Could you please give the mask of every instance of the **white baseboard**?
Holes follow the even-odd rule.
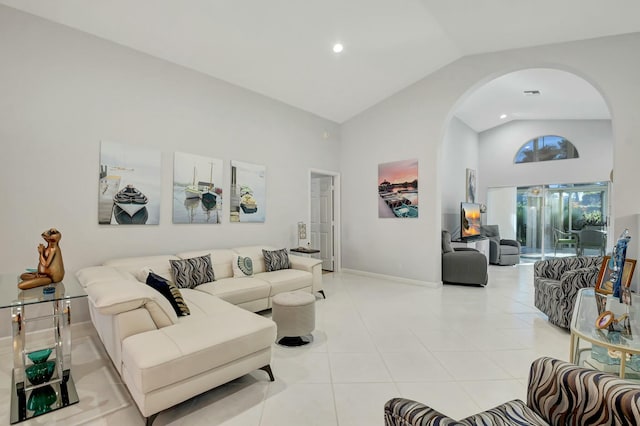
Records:
[[[399,282],[405,284],[415,285],[418,286],[432,288],[438,288],[442,287],[442,282],[433,282],[417,280],[387,275],[352,269],[346,268],[342,268],[341,271],[343,273],[349,273],[351,274],[369,277]]]

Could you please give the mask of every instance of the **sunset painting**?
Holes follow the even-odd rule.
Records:
[[[418,218],[418,159],[405,160],[387,163],[378,164],[378,206],[379,218]]]

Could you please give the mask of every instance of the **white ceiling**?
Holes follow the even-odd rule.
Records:
[[[455,115],[478,133],[513,120],[560,119],[610,119],[610,112],[602,96],[591,84],[574,74],[559,70],[558,69],[528,69],[507,74],[491,81],[470,94],[457,109]],[[538,90],[541,94],[533,96],[524,94],[525,90]],[[504,114],[506,118],[499,118]]]
[[[16,8],[210,75],[340,123],[458,58],[470,54],[640,31],[640,2],[636,0],[538,0],[534,1],[492,0],[225,0],[0,0],[0,3]],[[338,40],[345,45],[344,53],[337,55],[330,48]]]

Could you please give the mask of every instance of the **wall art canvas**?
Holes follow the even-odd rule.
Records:
[[[176,152],[174,156],[173,208],[173,224],[208,223],[216,224],[221,223],[223,200],[223,160],[186,153]]]
[[[378,210],[379,218],[418,218],[418,159],[407,160],[378,164]]]
[[[233,160],[231,163],[231,182],[230,205],[230,222],[265,222],[266,188],[265,177],[267,168],[263,165],[259,165]]]
[[[465,189],[466,193],[466,202],[471,203],[476,203],[476,170],[467,168],[466,171],[466,185]]]
[[[101,141],[100,157],[98,224],[127,225],[155,225],[159,223],[161,193],[161,152],[141,147],[105,141]]]

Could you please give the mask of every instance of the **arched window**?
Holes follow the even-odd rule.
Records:
[[[545,135],[530,140],[523,145],[518,151],[514,161],[516,164],[533,162],[557,160],[575,158],[579,158],[579,153],[575,146],[564,137],[555,135]]]

